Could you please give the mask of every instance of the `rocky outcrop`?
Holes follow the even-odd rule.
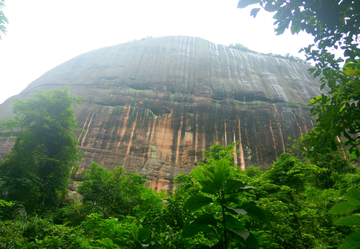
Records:
[[[308,132],[313,126],[313,121],[306,106],[310,98],[320,94],[318,83],[306,72],[309,66],[280,59],[252,53],[241,52],[194,37],[177,36],[173,37],[151,38],[99,49],[79,56],[51,70],[30,84],[17,98],[25,98],[30,96],[37,90],[47,90],[70,85],[72,94],[84,97],[87,100],[76,108],[78,122],[84,132],[78,135],[79,146],[85,153],[80,165],[82,169],[94,161],[110,169],[122,164],[128,171],[137,172],[151,180],[151,187],[168,189],[172,187],[172,180],[178,173],[189,173],[196,163],[204,159],[203,152],[216,142],[226,145],[238,140],[237,153],[234,152],[235,163],[243,169],[251,165],[267,168],[282,153],[289,147],[287,137],[297,138],[302,133]],[[0,105],[0,123],[11,115],[11,101],[7,100],[4,104]],[[3,154],[10,148],[11,142],[0,139],[0,148]]]

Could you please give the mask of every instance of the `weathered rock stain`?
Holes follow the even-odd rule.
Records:
[[[81,96],[86,100],[76,107],[77,119],[84,132],[77,134],[80,147],[84,152],[84,158],[79,162],[80,168],[86,168],[93,160],[109,169],[122,164],[128,172],[138,172],[150,181],[149,186],[159,189],[172,189],[174,177],[180,173],[188,173],[195,167],[197,162],[204,160],[203,150],[209,150],[210,146],[217,142],[226,145],[235,141],[239,142],[234,153],[234,161],[242,170],[251,165],[269,167],[288,147],[287,137],[298,138],[301,133],[308,132],[314,125],[309,110],[301,107],[308,103],[309,98],[320,94],[319,85],[307,72],[309,66],[263,55],[242,52],[195,37],[175,36],[177,37],[150,38],[95,50],[76,57],[49,71],[33,82],[20,94],[16,98],[23,99],[31,96],[37,90],[41,91],[69,86],[72,94]],[[10,98],[0,106],[0,123],[12,115]],[[12,141],[0,138],[0,156],[4,156],[13,145]]]

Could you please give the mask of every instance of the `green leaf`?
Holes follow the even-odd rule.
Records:
[[[350,154],[350,155],[353,160],[358,158],[358,157],[356,152],[360,150],[356,150],[351,153]]]
[[[259,244],[258,241],[255,236],[251,233],[250,234],[248,238],[247,238],[245,243],[246,245],[246,249],[257,249],[259,248]]]
[[[217,188],[212,185],[214,185],[213,182],[208,181],[206,184],[202,184],[203,188],[202,187],[201,192],[211,194],[215,194],[219,191],[218,190]]]
[[[230,215],[226,215],[225,218],[225,227],[229,229],[238,230],[243,230],[244,228],[243,224],[239,220],[234,217]]]
[[[298,25],[293,23],[292,22],[291,29],[291,33],[294,35],[295,34],[298,27]]]
[[[355,216],[347,216],[342,218],[341,218],[337,220],[337,221],[333,223],[340,226],[347,226],[360,225],[360,218],[359,218]]]
[[[360,246],[360,231],[359,231],[352,234],[347,238],[345,243],[341,245],[340,246],[338,249],[358,249]]]
[[[246,184],[240,181],[231,179],[228,179],[226,182],[225,187],[227,195],[228,194],[229,194],[234,191],[239,190],[241,190],[244,186],[245,188]]]
[[[0,207],[8,206],[12,206],[13,204],[14,203],[3,200],[0,200]]]
[[[98,243],[109,249],[114,248],[114,245],[112,240],[108,238],[106,238],[102,239],[101,241],[99,240],[97,240]]]
[[[255,189],[256,187],[248,185],[242,188],[245,190],[250,189]]]
[[[235,193],[231,194],[223,200],[225,200],[225,203],[230,202],[234,202],[232,203],[238,204],[239,202],[238,198],[239,194],[240,193]]]
[[[261,2],[258,0],[240,0],[238,3],[237,8],[244,8],[250,5],[255,4]]]
[[[192,171],[192,173],[197,180],[200,181],[207,181],[207,180],[202,170],[198,168],[194,168]]]
[[[225,207],[227,210],[228,211],[233,214],[237,215],[241,214],[239,215],[246,215],[247,213],[248,212],[244,209],[238,209],[226,206]]]
[[[357,206],[354,206],[352,205],[347,201],[339,203],[338,203],[333,206],[328,212],[330,214],[346,214],[351,212],[357,208]]]
[[[133,222],[132,227],[132,234],[133,238],[138,239],[138,233],[139,229]]]
[[[204,169],[202,169],[204,173],[205,172],[207,177],[209,177],[213,182],[214,180],[214,174],[208,170]]]
[[[242,208],[246,210],[248,215],[254,219],[254,220],[268,224],[271,222],[269,217],[264,210],[251,203],[246,203],[240,206],[240,208]]]
[[[321,96],[318,96],[310,100],[311,103],[317,103],[321,100]]]
[[[251,10],[250,15],[254,17],[254,19],[260,10],[260,8],[255,8]]]
[[[321,74],[321,70],[319,69],[317,69],[316,72],[315,72],[313,77],[315,78]],[[316,97],[321,97],[319,96],[318,96]]]
[[[360,189],[354,189],[350,191],[346,194],[345,195],[346,198],[349,203],[354,206],[360,206]]]
[[[195,220],[184,225],[183,230],[183,238],[187,238],[195,236],[198,232],[214,232],[213,228],[209,227],[210,226],[216,226],[217,222],[213,215],[209,214],[204,214],[195,219]]]
[[[184,209],[191,210],[189,211],[194,211],[212,202],[213,202],[212,198],[207,197],[200,195],[196,195],[191,197],[184,203]]]
[[[316,69],[317,68],[309,68],[308,70],[311,75]]]
[[[221,171],[220,171],[216,173],[215,172],[214,183],[214,187],[218,190],[220,190],[222,188],[227,177],[226,178],[225,172]]]
[[[150,235],[151,233],[150,229],[146,228],[141,228],[140,230],[139,228],[138,235],[138,241],[143,241],[147,239]]]
[[[238,236],[242,239],[246,241],[247,237],[248,238],[250,234],[250,232],[246,230],[240,230],[226,229],[232,232],[234,234]]]
[[[214,185],[215,183],[216,188],[218,189],[222,188],[228,176],[229,176],[230,170],[229,162],[226,160],[223,159],[218,161],[215,164]]]

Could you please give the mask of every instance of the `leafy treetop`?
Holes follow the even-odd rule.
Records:
[[[50,208],[58,205],[66,192],[70,171],[80,158],[80,154],[77,145],[77,139],[74,133],[74,129],[78,129],[74,111],[72,109],[72,105],[81,101],[79,98],[70,96],[68,88],[61,90],[56,90],[36,93],[33,98],[23,101],[15,100],[14,105],[15,119],[4,122],[1,126],[8,129],[15,131],[15,144],[11,151],[0,164],[0,174],[2,183],[0,186],[0,194],[5,199],[22,203],[30,210],[46,208]]]

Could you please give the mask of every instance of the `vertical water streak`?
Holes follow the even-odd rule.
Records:
[[[195,131],[195,147],[194,145],[195,149],[194,147],[195,153],[195,163],[199,160],[197,159],[198,145],[198,113],[196,113],[195,116],[195,128],[196,126]]]
[[[186,48],[187,48],[186,51],[186,58],[185,56],[186,61],[184,65],[184,79],[185,79],[184,81],[185,91],[188,91],[188,86],[189,72],[190,62],[189,64],[190,56],[190,37],[188,37],[187,45]]]
[[[233,153],[234,163],[236,167],[238,164],[236,149],[236,146],[234,146],[233,149]],[[234,131],[233,133],[233,141],[235,144],[236,140],[236,136]]]
[[[155,142],[153,141],[155,136],[156,130],[156,126],[157,116],[154,116],[153,121],[152,127],[149,135],[149,143],[148,158],[153,158],[152,149],[153,144],[155,144],[154,146],[156,147],[156,140]]]
[[[177,144],[176,154],[175,165],[178,165],[179,161],[179,151],[181,140],[181,133],[183,125],[183,120],[184,116],[182,115],[180,119],[181,119],[180,122],[180,127],[178,131]]]
[[[130,137],[126,153],[126,158],[129,155],[132,143],[133,135],[134,135],[137,122],[137,118],[138,116],[139,110],[137,110],[135,120],[133,124]]]
[[[222,77],[221,70],[221,66],[220,57],[218,49],[218,45],[217,44],[213,44],[214,48],[214,50],[216,57],[215,56],[217,63],[217,68],[220,82],[221,88],[221,90],[224,90],[225,89],[225,85]]]
[[[281,138],[283,150],[283,153],[285,153],[286,149],[285,150],[285,145],[282,131],[281,124],[279,121],[278,115],[279,116],[276,106],[274,104],[274,109],[276,114],[277,120],[278,118],[277,122],[278,122],[279,131]]]
[[[238,71],[238,67],[237,58],[235,54],[234,55],[234,50],[230,48],[229,51],[230,51],[233,58],[234,67],[234,71],[237,79],[238,84],[240,89],[239,89],[240,91],[244,89],[245,88],[244,86],[244,82],[240,80],[239,72]]]
[[[183,44],[183,38],[185,37],[181,36],[180,37],[180,41],[178,47],[178,60],[177,65],[176,76],[180,76],[181,74],[181,72],[179,70],[183,69],[181,68],[182,64],[182,58],[183,50],[182,52],[183,47],[182,42]]]
[[[86,130],[85,129],[85,127],[90,116],[90,112],[91,113],[90,111],[87,116],[86,120],[83,126],[82,131]],[[78,142],[77,140],[78,144],[80,141],[81,135],[82,137],[82,132],[81,132],[78,138]]]
[[[291,65],[290,66],[290,62],[284,59],[282,64],[284,64],[287,66],[288,72],[290,75],[292,80],[294,80],[295,86],[296,88],[300,88],[300,89],[305,96],[309,99],[311,98],[309,93],[306,88],[304,84],[304,82],[309,82],[305,80],[307,78],[306,75],[300,75],[299,72],[304,70],[300,70],[298,67],[300,63],[291,63]],[[308,87],[312,88],[311,84],[307,84],[307,88]],[[293,67],[297,67],[296,69]],[[317,92],[316,89],[315,92]]]
[[[128,120],[131,107],[132,106],[127,105],[123,107],[123,111],[127,110],[127,113],[124,119],[123,126],[122,124],[122,129],[120,131],[119,138],[120,138],[118,143],[117,146],[118,149],[120,145],[124,136],[125,132],[127,127],[126,128],[127,120]]]
[[[271,119],[269,121],[269,127],[272,137],[274,148],[276,160],[278,157],[277,158],[276,144],[275,139],[271,123]],[[271,114],[269,109],[270,116],[271,117]]]
[[[81,143],[81,147],[83,147],[84,142],[89,131],[89,128],[91,124],[93,117],[95,113],[95,111],[92,115],[87,127],[87,129],[85,133]]]
[[[245,166],[244,153],[242,144],[241,129],[241,122],[239,117],[237,117],[238,121],[238,125],[239,139],[239,148],[240,158],[240,162],[241,170],[244,171],[245,171]]]
[[[224,135],[225,146],[227,146],[227,133],[226,122],[226,118],[224,121],[224,129],[225,137]]]
[[[230,62],[228,54],[226,50],[226,46],[223,46],[224,52],[226,56],[227,65],[227,69],[228,77],[229,82],[233,82],[232,81],[230,66]]]
[[[255,74],[250,64],[250,73],[248,73],[249,69],[248,68],[251,61],[248,60],[247,55],[248,53],[241,52],[237,50],[234,50],[234,54],[238,57],[240,71],[239,76],[244,85],[244,89],[242,90],[245,92],[254,92],[254,88],[255,86],[255,91],[259,91],[259,88],[255,78],[253,80],[254,74]]]
[[[164,146],[165,140],[164,138],[166,137],[166,131],[168,119],[168,115],[165,115],[165,117],[163,123],[164,125],[162,127],[161,136],[159,140],[160,140],[160,143],[158,143],[158,140],[156,144],[160,144],[160,145]],[[166,159],[167,155],[163,155],[161,152],[160,157],[160,159],[166,161]],[[158,157],[159,159],[159,156]]]
[[[212,56],[212,60],[210,62],[211,77],[212,87],[213,91],[216,91],[216,87],[214,73],[215,69],[214,68],[215,56],[215,52],[213,50],[212,44],[209,40],[209,48]]]
[[[260,86],[259,77],[255,69],[257,69],[256,66],[257,66],[256,61],[254,64],[253,58],[254,60],[253,54],[248,53],[246,52],[242,52],[238,51],[238,55],[242,58],[245,59],[243,64],[245,69],[244,71],[247,73],[245,77],[249,79],[249,82],[251,86],[252,91],[255,92],[259,92],[261,87]],[[255,86],[255,90],[254,88]]]
[[[271,58],[268,56],[257,55],[253,57],[256,61],[260,68],[261,73],[262,72],[269,72],[267,73],[263,73],[262,75],[265,79],[266,80],[263,79],[264,82],[269,83],[275,94],[281,101],[289,102],[289,101],[284,90],[278,81],[277,78],[272,72],[271,68],[269,68],[272,62]],[[264,63],[264,59],[266,62],[268,63]]]

